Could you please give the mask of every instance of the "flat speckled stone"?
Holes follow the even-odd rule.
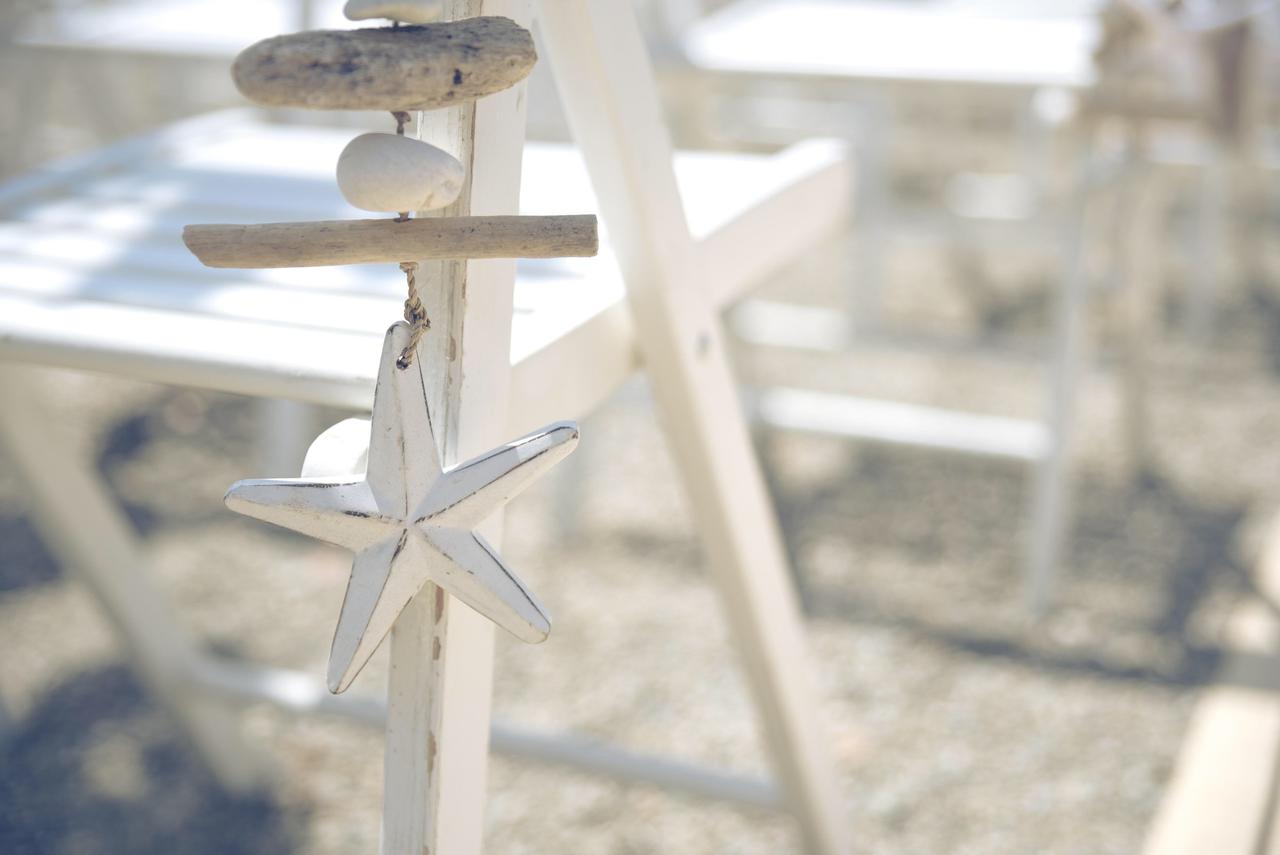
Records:
[[[364,110],[429,110],[475,99],[510,88],[529,74],[538,58],[530,32],[504,17],[478,17],[458,21],[411,26],[315,31],[280,36],[260,41],[241,52],[231,68],[235,84],[246,97],[264,106]]]

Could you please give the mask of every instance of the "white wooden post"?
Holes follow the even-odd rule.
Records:
[[[1046,448],[1036,470],[1031,501],[1029,555],[1025,596],[1029,609],[1036,615],[1044,615],[1051,606],[1063,556],[1063,545],[1069,525],[1069,491],[1075,406],[1081,372],[1087,364],[1087,334],[1085,312],[1088,301],[1088,278],[1084,254],[1087,219],[1095,182],[1086,145],[1077,174],[1072,198],[1061,225],[1060,261],[1061,283],[1058,287],[1049,357],[1049,397],[1046,403]]]
[[[1148,347],[1161,331],[1159,302],[1161,267],[1160,249],[1163,233],[1167,182],[1160,179],[1149,163],[1145,128],[1140,121],[1131,125],[1125,175],[1122,179],[1116,254],[1120,268],[1123,369],[1121,380],[1125,458],[1131,479],[1142,474],[1150,463],[1148,443]]]
[[[1220,293],[1220,279],[1224,275],[1223,248],[1226,242],[1230,158],[1223,141],[1211,132],[1201,176],[1196,204],[1194,260],[1186,299],[1185,330],[1189,339],[1198,346],[1206,346],[1212,337],[1217,303]]]
[[[221,785],[233,792],[251,791],[265,782],[267,769],[259,752],[250,749],[241,736],[237,710],[209,703],[207,698],[186,691],[186,675],[196,666],[198,655],[172,616],[170,607],[147,580],[142,551],[128,522],[98,476],[56,442],[57,426],[49,424],[29,367],[0,363],[0,439],[10,453],[10,461],[31,496],[31,514],[45,541],[65,568],[86,583],[115,627],[141,680],[177,719]]]
[[[886,259],[889,254],[888,240],[893,218],[894,197],[891,186],[891,142],[894,132],[894,118],[889,99],[881,95],[860,91],[850,94],[858,99],[859,115],[852,130],[852,147],[857,157],[856,180],[853,185],[856,232],[852,247],[855,258],[850,272],[852,279],[848,286],[846,331],[856,340],[882,332]]]
[[[267,476],[286,477],[296,473],[319,426],[315,407],[301,402],[278,398],[262,398],[255,401],[258,431],[256,454],[257,470]]]
[[[391,633],[384,780],[383,851],[386,855],[466,855],[481,852],[492,688],[493,624],[428,584],[400,617]],[[424,303],[433,325],[420,348],[437,439],[445,466],[486,450],[504,437],[515,263],[507,259],[466,262],[422,262],[419,273]],[[420,136],[457,156],[466,167],[467,183],[457,203],[436,213],[443,216],[517,214],[525,120],[524,82],[508,90],[467,105],[422,114]],[[448,0],[443,19],[499,14],[529,27],[531,15],[528,0]],[[502,520],[492,518],[482,531],[497,546]]]
[[[715,291],[699,247],[690,236],[672,166],[672,151],[648,56],[631,9],[612,0],[549,0],[540,4],[540,26],[574,138],[581,147],[624,278],[640,349],[654,388],[671,446],[759,709],[774,768],[789,808],[797,818],[807,852],[844,853],[849,846],[829,747],[818,726],[807,645],[781,539],[742,412],[713,296]]]

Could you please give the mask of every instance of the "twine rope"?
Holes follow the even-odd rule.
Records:
[[[406,369],[412,364],[419,343],[431,325],[418,291],[416,278],[419,265],[416,261],[404,261],[399,264],[400,270],[406,275],[407,295],[404,305],[404,317],[411,329],[410,340],[402,350],[396,361],[397,369]],[[396,121],[396,134],[401,136],[405,135],[405,127],[412,118],[407,111],[393,111],[392,115]],[[409,211],[398,213],[396,221],[408,221]]]
[[[411,330],[410,340],[403,349],[396,362],[397,367],[402,370],[408,368],[412,363],[419,343],[431,325],[417,289],[416,277],[418,262],[400,262],[400,269],[405,273],[408,293],[404,306],[404,319],[409,323]]]
[[[396,121],[396,134],[400,136],[404,136],[406,126],[411,119],[409,112],[405,111],[392,111],[392,115]],[[396,220],[401,222],[409,220],[409,212],[405,211],[398,214]]]

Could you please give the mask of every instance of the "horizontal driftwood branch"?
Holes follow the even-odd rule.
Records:
[[[560,215],[556,216],[510,216],[398,219],[371,219],[242,225],[228,224],[187,225],[183,232],[183,241],[204,265],[217,268],[271,268],[325,266],[437,259],[590,257],[599,251],[596,215]]]
[[[463,20],[415,26],[303,32],[265,39],[242,51],[233,64],[232,75],[238,89],[251,100],[266,106],[369,110],[426,110],[476,99],[506,89],[528,76],[537,59],[531,34],[507,17],[476,17]]]

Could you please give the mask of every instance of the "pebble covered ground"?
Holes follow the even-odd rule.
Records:
[[[1055,612],[1037,623],[1023,610],[1021,580],[1029,480],[1025,466],[951,454],[791,435],[761,435],[760,445],[802,594],[824,727],[859,853],[1130,853],[1138,851],[1167,781],[1194,702],[1218,665],[1223,618],[1246,595],[1257,542],[1280,500],[1280,303],[1274,238],[1262,278],[1232,274],[1221,290],[1221,326],[1210,347],[1191,347],[1179,333],[1187,271],[1174,251],[1166,257],[1167,293],[1151,354],[1150,466],[1133,476],[1123,456],[1114,300],[1101,295],[1091,316],[1100,339],[1082,397],[1073,529]],[[381,782],[380,735],[355,724],[254,708],[245,713],[246,735],[277,768],[277,784],[260,800],[237,800],[221,795],[166,715],[135,681],[111,628],[83,587],[52,558],[29,519],[21,485],[0,448],[0,854],[300,853],[376,852]],[[561,730],[754,775],[768,772],[749,697],[645,381],[637,379],[585,422],[576,457],[510,507],[503,553],[554,614],[552,639],[537,648],[498,638],[495,715],[531,728]],[[198,642],[227,655],[321,674],[348,570],[347,555],[227,513],[220,498],[232,480],[266,473],[255,457],[262,435],[251,400],[40,370],[51,424],[75,455],[98,466],[141,534],[150,574]],[[489,768],[487,851],[497,853],[795,852],[790,821],[495,755]],[[136,97],[99,115],[81,111],[77,75],[97,75],[92,57],[60,53],[49,73],[29,74],[30,56],[0,53],[0,114],[26,116],[36,134],[0,151],[0,174],[211,107],[240,104],[220,59],[203,61],[182,86],[141,59],[120,68]],[[1037,363],[869,342],[839,359],[781,350],[734,352],[744,380],[789,382],[1012,416],[1037,415],[1042,393]],[[972,341],[1010,336],[1043,343],[1053,260],[1028,250],[982,256],[904,246],[889,259],[886,315],[892,325]],[[767,284],[765,296],[837,306],[848,259],[837,241]],[[953,97],[913,118],[952,125],[909,137],[894,152],[898,167],[930,164],[972,104]],[[903,189],[937,200],[946,189],[935,179],[905,178]],[[352,691],[378,694],[383,663],[378,656]],[[37,104],[21,100],[27,77],[50,81]],[[984,150],[997,168],[1008,168],[1011,153]]]
[[[1280,426],[1273,330],[1280,314],[1261,286],[1227,294],[1219,343],[1207,350],[1186,346],[1172,328],[1153,348],[1150,469],[1130,479],[1122,458],[1113,341],[1103,334],[1083,398],[1074,527],[1056,611],[1038,623],[1022,609],[1020,581],[1028,479],[1021,464],[785,434],[759,438],[804,601],[824,724],[859,851],[882,853],[1133,853],[1162,796],[1196,694],[1214,674],[1223,615],[1247,592],[1251,551],[1278,498],[1280,456],[1268,453]],[[56,565],[30,524],[12,468],[0,461],[0,708],[0,850],[9,853],[267,852],[342,853],[375,851],[381,783],[379,737],[356,724],[253,708],[244,717],[248,736],[278,768],[278,783],[264,799],[244,803],[220,795],[165,715],[134,681],[109,627],[84,589]],[[750,774],[767,772],[749,697],[644,380],[636,379],[584,424],[579,458],[516,502],[508,515],[504,553],[555,615],[552,639],[537,648],[499,639],[495,715],[526,726],[581,734]],[[226,513],[219,499],[228,482],[262,472],[255,461],[256,409],[245,399],[41,370],[54,430],[101,470],[143,536],[149,573],[172,599],[181,621],[202,643],[227,654],[321,674],[348,567],[344,554]],[[489,774],[488,852],[782,852],[796,849],[788,820],[496,756]],[[741,373],[757,382],[805,375],[825,386],[1008,414],[1036,412],[1036,365],[870,345],[838,359],[782,351],[737,353]],[[889,312],[893,321],[981,335],[994,302],[1021,306],[1012,328],[1034,335],[1047,280],[1035,275],[954,282],[945,259],[906,254],[895,262]],[[775,295],[817,300],[842,266],[835,244],[769,286]],[[379,692],[381,658],[352,691]],[[1109,316],[1104,298],[1094,317],[1105,332]]]

